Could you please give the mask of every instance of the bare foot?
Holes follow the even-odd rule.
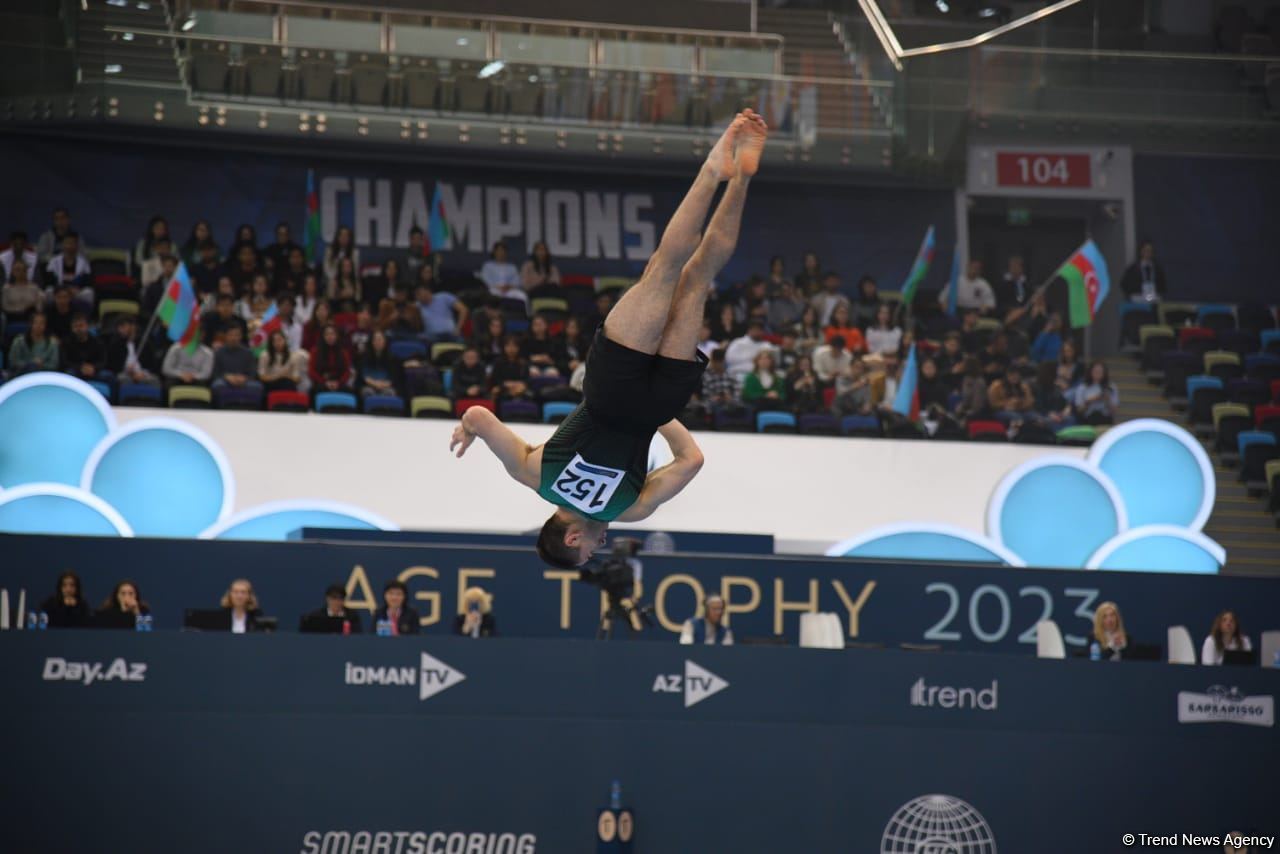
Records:
[[[758,114],[748,108],[743,113],[743,124],[736,136],[736,144],[734,152],[736,171],[747,177],[753,176],[758,171],[768,133],[767,123]]]
[[[743,113],[739,113],[733,120],[707,156],[706,164],[720,181],[728,180],[734,176],[736,169],[734,159],[735,142],[740,131],[748,121]]]

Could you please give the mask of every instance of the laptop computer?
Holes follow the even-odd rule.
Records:
[[[231,629],[229,611],[222,609],[186,609],[183,624],[183,630],[210,631],[218,631],[225,632]]]
[[[308,614],[303,616],[300,623],[299,631],[303,633],[319,633],[342,634],[344,618],[325,615]]]
[[[1223,665],[1242,666],[1258,666],[1260,662],[1259,652],[1255,650],[1224,650],[1223,655]]]

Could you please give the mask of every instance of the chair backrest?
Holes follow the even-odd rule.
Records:
[[[1223,365],[1242,366],[1242,361],[1239,355],[1233,352],[1227,351],[1211,351],[1204,354],[1204,366],[1206,371],[1210,371],[1214,366]]]
[[[438,364],[441,357],[451,354],[459,353],[465,348],[462,344],[454,342],[437,342],[432,344],[430,352],[430,357],[432,362]]]
[[[598,292],[617,290],[624,290],[630,287],[634,282],[633,278],[625,277],[614,277],[598,277],[595,284]]]
[[[398,340],[390,343],[389,348],[390,353],[393,358],[401,361],[417,357],[424,357],[427,353],[427,349],[425,344],[419,341],[413,340]]]
[[[568,312],[569,308],[567,301],[561,298],[555,297],[541,297],[535,298],[531,301],[531,311],[535,314],[545,311]]]
[[[1260,426],[1265,422],[1271,419],[1280,418],[1280,405],[1270,404],[1258,405],[1254,410],[1255,425]]]
[[[139,314],[139,305],[135,300],[106,299],[99,302],[99,311],[98,316],[100,321],[107,316],[115,314],[122,314],[135,316]]]
[[[412,399],[410,405],[411,415],[415,417],[423,411],[432,412],[439,412],[445,415],[451,415],[453,410],[453,404],[448,398],[436,396],[419,396]]]
[[[1096,439],[1099,431],[1094,427],[1090,425],[1075,425],[1059,430],[1056,435],[1059,442],[1068,443],[1083,443],[1092,444]]]
[[[1059,627],[1054,620],[1041,620],[1036,625],[1037,658],[1063,659],[1066,657],[1064,640]]]
[[[1208,388],[1220,390],[1224,389],[1224,384],[1221,378],[1204,375],[1195,375],[1187,378],[1187,395],[1190,399],[1197,390]]]
[[[1280,630],[1269,630],[1261,633],[1260,646],[1260,663],[1264,666],[1271,667],[1276,666],[1276,656],[1280,649]]]
[[[565,401],[550,401],[543,404],[542,415],[543,421],[549,423],[558,418],[567,417],[576,408],[576,404]]]
[[[794,414],[783,412],[762,412],[757,414],[756,422],[757,432],[764,432],[767,427],[780,427],[795,430],[797,423],[796,418]]]
[[[1229,417],[1241,417],[1248,418],[1250,414],[1248,407],[1241,404],[1228,402],[1222,403],[1214,404],[1212,408],[1212,414],[1215,431],[1219,429],[1223,419]]]
[[[356,399],[354,395],[347,392],[333,391],[319,392],[316,396],[316,411],[321,412],[331,409],[349,409],[354,410],[356,406]]]
[[[1162,324],[1148,324],[1140,327],[1139,332],[1140,344],[1145,347],[1149,339],[1161,338],[1174,339],[1174,333],[1172,327]]]
[[[1195,651],[1191,636],[1186,626],[1179,625],[1168,627],[1167,632],[1168,664],[1196,664],[1196,659]]]
[[[180,385],[169,388],[168,401],[171,407],[180,401],[202,402],[208,404],[212,403],[212,394],[209,388],[198,386],[189,386]]]
[[[1252,445],[1260,445],[1275,446],[1277,443],[1276,436],[1269,432],[1251,430],[1240,432],[1237,436],[1237,446],[1240,457],[1244,456],[1246,448]]]

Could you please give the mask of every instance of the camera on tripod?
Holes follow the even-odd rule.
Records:
[[[597,587],[604,592],[608,605],[602,616],[597,634],[597,639],[610,639],[616,620],[622,620],[634,631],[641,631],[644,627],[653,625],[652,610],[649,606],[640,606],[634,595],[636,578],[643,568],[636,556],[642,543],[637,539],[628,537],[618,537],[613,540],[612,551],[608,557],[598,561],[593,561],[580,569],[579,580]]]

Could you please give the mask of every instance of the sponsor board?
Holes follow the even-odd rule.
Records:
[[[922,675],[910,688],[910,705],[914,707],[963,708],[993,711],[998,708],[998,680],[993,679],[989,687],[983,688],[928,685]]]
[[[1213,685],[1203,693],[1180,691],[1177,698],[1177,718],[1179,723],[1233,723],[1256,726],[1274,727],[1274,697],[1269,695],[1247,696],[1234,686]]]
[[[86,686],[99,682],[141,682],[146,680],[147,664],[143,662],[129,662],[122,658],[117,658],[107,663],[70,661],[60,657],[46,657],[41,679],[55,682],[62,681],[79,683]]]
[[[996,854],[997,850],[994,834],[983,816],[970,804],[959,798],[944,794],[931,794],[918,797],[901,806],[889,820],[882,835],[880,854]]]
[[[692,706],[728,688],[730,683],[721,677],[709,671],[692,661],[686,660],[683,674],[657,674],[651,690],[655,693],[683,693],[685,709]]]
[[[536,834],[503,832],[385,831],[312,830],[304,833],[300,854],[537,854]]]
[[[410,666],[360,665],[349,661],[345,664],[344,683],[348,685],[371,686],[418,686],[419,699],[424,701],[466,679],[463,673],[423,651],[417,668]]]

